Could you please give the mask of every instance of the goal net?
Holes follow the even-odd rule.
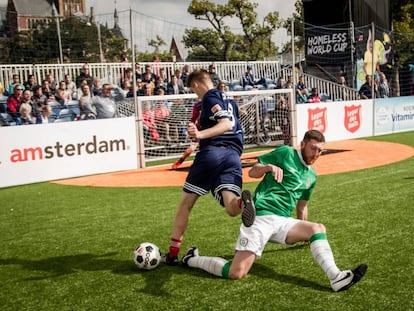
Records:
[[[145,149],[137,151],[144,156],[144,161],[147,162],[179,158],[183,153],[193,142],[187,135],[186,127],[191,118],[193,106],[197,101],[196,94],[184,94],[180,95],[156,96],[147,96],[137,97],[137,104],[141,108],[135,107],[134,99],[124,99],[118,103],[117,113],[118,117],[124,117],[136,115],[139,137],[138,147]],[[271,90],[259,90],[232,92],[225,93],[237,102],[239,110],[239,118],[244,134],[244,148],[248,149],[263,146],[277,146],[285,144],[291,144],[292,134],[292,89],[275,89]],[[135,114],[141,111],[141,117]]]

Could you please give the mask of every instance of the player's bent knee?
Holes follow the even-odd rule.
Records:
[[[313,233],[326,233],[326,228],[323,224],[317,223],[313,223],[312,229],[313,231]]]
[[[247,271],[243,271],[242,269],[239,269],[235,271],[231,271],[230,269],[229,277],[230,279],[237,280],[244,278],[247,274]]]

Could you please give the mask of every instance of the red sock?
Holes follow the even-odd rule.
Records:
[[[242,208],[242,198],[238,198],[238,202],[237,200],[238,204],[238,206],[241,210]]]
[[[178,256],[180,249],[182,241],[182,240],[177,239],[173,238],[171,238],[171,241],[169,249],[169,258],[175,257],[179,257]]]

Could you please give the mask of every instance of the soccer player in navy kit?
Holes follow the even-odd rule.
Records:
[[[240,156],[243,149],[243,135],[238,116],[238,108],[236,102],[226,97],[224,93],[215,88],[208,72],[203,69],[195,69],[187,78],[187,86],[202,99],[202,104],[199,122],[199,130],[195,124],[190,122],[188,126],[188,133],[190,137],[199,140],[199,148],[184,184],[183,191],[174,222],[169,252],[164,257],[164,261],[170,265],[178,265],[178,255],[192,208],[200,196],[205,195],[210,191],[215,198],[224,208],[228,215],[234,217],[241,214],[243,224],[247,227],[251,226],[255,217],[255,211],[250,192],[246,190],[242,192],[242,168]]]
[[[325,225],[307,221],[308,212],[307,204],[312,194],[316,181],[316,174],[311,166],[318,158],[323,151],[325,140],[323,134],[316,130],[311,130],[305,133],[300,150],[287,146],[281,146],[270,152],[259,157],[257,162],[249,171],[249,176],[255,178],[263,178],[257,187],[253,198],[256,211],[256,217],[252,226],[248,227],[241,225],[238,239],[236,243],[236,253],[231,264],[223,258],[215,257],[199,256],[198,249],[194,247],[189,249],[183,258],[183,263],[190,267],[202,269],[214,275],[232,279],[240,279],[247,275],[255,260],[261,256],[266,244],[270,242],[291,245],[301,241],[310,242],[311,254],[326,274],[334,291],[344,291],[357,282],[366,274],[367,264],[362,264],[352,270],[341,270],[335,265],[334,257],[327,238]],[[297,219],[290,216],[295,208]]]

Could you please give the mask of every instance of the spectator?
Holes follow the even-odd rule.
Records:
[[[199,139],[193,139],[190,146],[186,149],[182,155],[177,161],[173,163],[172,168],[173,169],[177,169],[185,160],[187,158],[198,148],[199,144]],[[195,124],[199,131],[200,129],[200,117],[201,113],[202,101],[198,101],[193,105],[190,122]]]
[[[143,79],[143,75],[140,64],[138,63],[136,63],[135,66],[135,74],[137,82],[138,80],[142,80]]]
[[[264,135],[264,136],[263,140],[264,144],[269,144],[271,141],[271,139],[269,135],[269,130],[267,125],[268,119],[268,111],[267,102],[264,100],[260,100],[259,103],[259,113],[260,127]]]
[[[74,95],[76,92],[76,84],[73,82],[70,74],[65,74],[64,78],[65,84],[66,82],[66,87],[67,91],[71,94],[71,98],[73,99]]]
[[[216,68],[214,64],[210,64],[208,70],[210,77],[213,83],[214,87],[217,87],[220,82],[220,78],[216,72]]]
[[[154,112],[155,117],[154,119],[156,127],[157,128],[160,135],[164,140],[168,142],[171,140],[169,132],[170,128],[169,124],[170,116],[170,110],[167,105],[167,103],[163,100],[159,100],[156,104],[156,109],[155,107]],[[161,88],[157,90],[157,95],[163,96],[165,91]]]
[[[383,72],[381,72],[380,74],[379,72],[380,80],[378,85],[378,89],[379,97],[382,98],[386,98],[390,97],[390,89],[387,78]]]
[[[249,65],[248,64],[246,72],[243,74],[242,79],[242,85],[244,90],[248,90],[254,88],[255,86],[255,77],[253,73],[252,72],[252,67]]]
[[[96,111],[96,115],[97,119],[112,118],[117,117],[117,105],[115,99],[111,94],[112,89],[117,88],[123,97],[123,91],[117,86],[113,86],[105,83],[102,88],[102,94],[92,97],[92,106]]]
[[[361,99],[371,99],[372,97],[372,79],[370,75],[366,75],[365,83],[361,86],[359,90],[359,94]],[[374,87],[374,92],[375,90],[375,85]]]
[[[28,90],[33,91],[33,89],[37,84],[35,80],[35,76],[33,74],[29,74],[28,77],[27,81],[25,83],[24,81],[24,86],[25,90]]]
[[[17,84],[21,86],[24,90],[24,86],[20,83],[20,78],[18,74],[13,74],[12,78],[12,82],[8,85],[8,96],[13,95],[15,87]]]
[[[77,88],[81,88],[80,87],[82,80],[86,80],[88,85],[89,85],[90,89],[92,89],[93,83],[93,77],[90,73],[90,69],[88,64],[86,62],[82,67],[81,73],[77,76],[75,80],[76,86]]]
[[[297,103],[304,103],[308,101],[309,97],[309,92],[307,87],[305,83],[304,76],[301,76],[300,75],[299,80],[296,86],[296,99]]]
[[[153,82],[146,82],[148,83],[144,83],[141,91],[139,95],[142,94],[144,96],[150,96],[154,95],[155,85]]]
[[[53,95],[54,97],[54,94],[51,89],[49,85],[49,81],[45,79],[45,80],[42,81],[42,86],[41,84],[42,89],[42,93],[48,98],[46,99],[50,99]]]
[[[40,114],[37,116],[36,120],[36,124],[45,124],[49,123],[49,117],[51,114],[52,109],[51,108],[49,105],[45,105],[43,106],[42,106]]]
[[[58,87],[58,86],[54,77],[52,74],[48,74],[46,78],[46,79],[48,82],[49,88],[53,94],[55,94]]]
[[[27,103],[22,103],[19,109],[20,117],[19,117],[17,125],[26,125],[33,124],[35,123],[32,116],[32,107]]]
[[[340,91],[340,99],[343,100],[349,100],[350,98],[348,87],[347,85],[345,76],[341,75],[338,82],[341,88]]]
[[[126,68],[124,72],[123,77],[121,77],[120,86],[123,90],[129,89],[133,83],[133,76],[134,72],[133,72],[132,68]]]
[[[156,83],[155,85],[156,89],[163,88],[164,90],[164,92],[167,88],[168,82],[169,82],[166,70],[163,66],[163,68],[160,68],[159,74],[157,77]]]
[[[226,83],[222,81],[220,81],[217,86],[217,89],[223,92],[227,92],[228,90]]]
[[[21,102],[20,104],[26,104],[30,105],[31,109],[30,110],[32,116],[35,117],[36,115],[35,116],[34,105],[32,99],[32,93],[29,89],[25,89],[23,92]]]
[[[93,109],[92,104],[92,99],[90,91],[90,89],[87,83],[81,86],[81,88],[82,94],[79,99],[80,112],[80,116],[81,120],[95,119],[96,117],[96,111]]]
[[[43,94],[42,87],[39,85],[38,85],[34,87],[33,91],[32,102],[33,104],[32,113],[37,117],[41,114],[43,106],[48,105],[48,101],[47,97]]]
[[[189,64],[185,64],[183,67],[180,78],[182,80],[183,84],[184,87],[186,85],[186,81],[188,76],[190,73],[191,69]]]
[[[314,87],[313,89],[312,87],[311,93],[307,101],[307,102],[312,103],[319,103],[321,100],[319,96],[319,93],[318,88]]]
[[[284,87],[285,88],[293,88],[294,83],[293,79],[293,75],[289,75]]]
[[[151,82],[155,83],[156,81],[156,76],[152,71],[151,65],[147,64],[145,66],[145,70],[143,74],[142,81],[147,83]]]
[[[159,138],[159,134],[156,128],[155,122],[153,118],[153,114],[151,102],[145,102],[143,108],[142,114],[143,122],[143,126],[144,136],[147,141],[149,141],[158,142]]]
[[[183,87],[182,82],[177,76],[173,75],[171,78],[171,80],[169,84],[168,82],[167,89],[167,95],[180,94],[184,94],[185,92],[184,85]]]
[[[89,86],[86,79],[81,81],[80,86],[81,87],[77,88],[76,93],[77,94],[76,97],[78,99],[83,95],[82,88],[84,85],[88,85],[89,89],[90,90],[91,90],[91,86],[90,88]],[[91,98],[93,96],[92,91],[90,94]]]
[[[297,88],[296,93],[296,100],[297,104],[307,103],[306,102],[308,101],[309,97],[309,93],[307,88],[303,88],[305,89],[299,90]]]
[[[102,91],[102,87],[100,78],[96,77],[93,80],[92,92],[91,92],[93,96],[96,96],[101,95]]]
[[[62,106],[66,105],[68,101],[66,97],[65,97],[66,95],[65,90],[61,88],[58,88],[54,96],[54,101],[58,102]]]
[[[286,88],[286,84],[285,80],[282,76],[280,77],[279,77],[276,85],[276,89],[281,89]]]
[[[23,89],[22,85],[17,83],[16,85],[15,83],[13,90],[13,94],[8,97],[7,102],[7,112],[12,116],[13,120],[17,123],[20,115],[19,111],[20,105],[22,99]]]
[[[307,89],[307,87],[305,83],[305,79],[304,76],[300,76],[299,79],[299,80],[296,86],[296,90],[302,91],[303,89]]]
[[[185,89],[183,90],[186,92],[185,82],[183,82],[182,75],[182,69],[181,71],[178,67],[174,72],[174,75],[178,78],[178,82],[177,82],[179,86],[179,88]],[[170,83],[172,79],[172,78],[171,76]]]
[[[67,89],[66,82],[63,80],[59,82],[59,86],[57,92],[60,88],[63,91],[62,96],[64,98],[65,102],[71,101],[72,99],[72,93]]]
[[[182,99],[175,99],[171,107],[170,118],[170,131],[171,139],[175,142],[185,142],[187,134],[187,123],[189,118],[189,114],[187,109]]]

